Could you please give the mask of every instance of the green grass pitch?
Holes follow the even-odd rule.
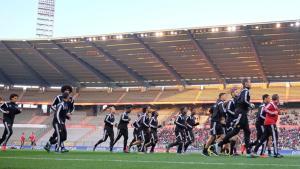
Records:
[[[126,154],[122,153],[96,152],[87,152],[73,151],[63,154],[57,154],[53,152],[48,153],[44,151],[16,150],[9,150],[5,152],[0,152],[0,169],[178,169],[193,169],[197,168],[210,169],[224,169],[228,168],[233,169],[294,169],[300,169],[300,156],[287,156],[281,159],[267,158],[260,158],[250,159],[243,156],[235,157],[228,157],[224,156],[216,157],[205,157],[197,153],[192,154],[178,155],[174,153],[139,154],[135,153]]]

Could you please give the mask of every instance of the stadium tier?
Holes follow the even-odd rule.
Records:
[[[182,86],[208,84],[230,84],[240,82],[240,78],[249,77],[255,82],[267,83],[272,82],[291,82],[300,80],[298,58],[300,54],[297,46],[299,39],[299,27],[294,26],[297,21],[281,21],[278,28],[278,22],[242,24],[237,24],[232,27],[224,26],[192,28],[173,30],[162,30],[158,32],[139,32],[116,34],[94,36],[61,38],[41,40],[1,40],[0,45],[0,82],[5,85],[32,85],[44,87],[55,86],[67,83],[77,87],[111,87],[142,86],[146,87],[176,85]]]
[[[55,129],[59,134],[59,142],[61,136],[68,136],[63,144],[59,146],[61,153],[64,147],[86,147],[89,151],[102,136],[110,132],[104,125],[104,119],[108,117],[105,108],[111,105],[116,106],[116,122],[125,117],[121,115],[127,105],[132,105],[133,109],[130,115],[131,121],[129,125],[128,143],[134,138],[132,123],[145,105],[153,105],[159,114],[157,122],[164,126],[158,129],[158,141],[157,148],[160,152],[173,141],[177,142],[182,131],[190,137],[189,131],[185,129],[176,134],[174,122],[178,126],[179,112],[183,105],[195,108],[196,114],[195,121],[201,124],[194,129],[195,140],[189,150],[209,150],[203,146],[214,134],[209,137],[211,120],[209,109],[218,98],[220,93],[229,94],[221,101],[228,102],[230,95],[230,91],[236,87],[239,93],[243,87],[248,89],[250,82],[244,81],[241,85],[241,79],[251,78],[252,86],[250,92],[251,102],[256,104],[261,103],[263,94],[278,94],[280,98],[280,104],[284,107],[277,122],[279,134],[278,145],[281,150],[291,151],[300,149],[299,138],[300,111],[299,107],[300,97],[299,52],[297,44],[299,40],[299,28],[289,26],[296,21],[283,21],[279,30],[275,23],[258,23],[238,25],[231,27],[218,26],[218,28],[197,28],[178,30],[164,30],[160,32],[138,32],[126,34],[85,37],[62,38],[42,40],[0,40],[0,95],[6,102],[11,92],[19,95],[18,101],[24,109],[22,113],[15,118],[14,132],[8,143],[12,147],[20,145],[20,137],[23,132],[26,136],[25,144],[29,144],[28,135],[33,131],[37,138],[37,145],[48,150],[49,140],[53,133],[52,120],[60,116],[53,116],[50,110],[54,98],[61,93],[60,87],[66,83],[73,87],[76,109],[66,123],[67,135],[57,125]],[[256,113],[259,109],[252,109],[247,115],[251,131],[251,142],[256,139]],[[149,122],[139,120],[139,137],[145,137],[143,126]],[[106,142],[97,148],[103,150],[108,150],[110,143]],[[125,131],[113,127],[115,135]],[[124,146],[119,140],[115,145],[117,149]],[[182,118],[182,124],[185,128],[188,120]],[[241,146],[243,142],[239,139],[235,141]],[[238,129],[240,125],[226,128]],[[7,126],[1,125],[1,131]],[[122,151],[127,152],[127,145]],[[220,125],[223,132],[225,127]],[[255,105],[246,103],[251,107]],[[147,138],[139,138],[145,141]],[[63,128],[63,124],[58,125]]]
[[[200,87],[192,87],[184,89],[171,87],[171,89],[163,88],[151,88],[144,91],[138,88],[129,90],[123,89],[118,89],[110,91],[105,89],[97,90],[99,89],[83,89],[79,91],[79,95],[76,99],[76,105],[93,105],[98,104],[102,105],[111,104],[117,105],[134,104],[183,104],[206,103],[213,103],[217,100],[217,95],[222,92],[229,93],[232,86],[229,86],[224,89],[220,86],[215,87],[205,87],[201,89]],[[282,102],[300,102],[300,88],[298,84],[287,87],[285,83],[280,83],[280,86],[255,86],[251,90],[251,100],[254,102],[260,102],[262,94],[271,94],[278,93]],[[28,89],[24,90],[20,89],[12,89],[8,90],[0,87],[0,94],[6,101],[10,93],[16,93],[20,95],[20,103],[43,104],[52,104],[53,99],[59,92],[59,90],[51,89],[47,89],[43,91],[39,89]],[[239,88],[240,88],[240,85],[234,85]]]

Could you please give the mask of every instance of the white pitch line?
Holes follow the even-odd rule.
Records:
[[[138,161],[124,160],[110,160],[94,159],[90,159],[70,158],[48,158],[42,157],[44,158],[30,157],[0,157],[0,159],[11,159],[30,160],[44,160],[63,161],[83,161],[102,162],[115,162],[134,163],[159,163],[164,164],[162,163],[169,164],[180,164],[199,165],[222,165],[241,166],[245,165],[248,166],[271,166],[290,167],[300,167],[300,164],[279,164],[274,163],[270,164],[264,163],[219,163],[199,162],[188,162],[168,161],[156,161],[142,160]]]

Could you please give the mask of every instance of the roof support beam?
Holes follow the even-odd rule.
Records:
[[[27,63],[25,62],[21,56],[20,56],[12,49],[3,41],[2,42],[2,43],[7,49],[19,62],[23,64],[26,69],[39,81],[41,86],[45,86],[46,87],[50,86],[49,82],[48,82],[36,71]]]
[[[35,45],[30,42],[27,41],[27,42],[39,55],[42,59],[50,65],[65,78],[66,78],[67,81],[71,84],[77,87],[80,87],[80,84],[78,79],[77,79],[71,74],[67,71],[61,66],[56,63],[47,55],[42,51],[38,49]]]
[[[171,75],[172,76],[173,76],[180,85],[185,86],[187,85],[186,81],[181,76],[177,71],[176,73],[176,70],[171,66],[157,53],[152,49],[149,46],[149,45],[144,42],[141,38],[136,35],[138,34],[134,34],[133,37],[145,48],[148,53],[149,53],[158,60],[160,64],[162,64],[168,71]]]
[[[64,47],[60,44],[54,41],[51,41],[62,50],[72,57],[75,60],[82,66],[87,68],[90,72],[97,76],[99,80],[103,81],[108,87],[116,87],[116,85],[113,80],[106,75],[102,72],[91,65],[69,50]]]
[[[261,60],[259,56],[259,53],[257,49],[256,44],[252,36],[249,26],[248,25],[245,29],[246,34],[247,36],[247,40],[250,45],[250,47],[252,51],[254,54],[255,59],[257,64],[258,64],[259,68],[262,78],[265,83],[269,83],[269,81],[264,70]]]
[[[204,50],[197,40],[195,39],[193,33],[192,35],[191,30],[187,30],[187,34],[188,36],[191,40],[193,44],[196,48],[200,55],[204,57],[203,58],[212,68],[217,77],[218,81],[223,84],[226,84],[227,83],[225,79],[222,75],[222,74],[215,64],[214,64],[212,60]]]
[[[0,75],[4,81],[4,84],[9,85],[13,85],[13,82],[12,81],[6,73],[0,68]]]
[[[117,59],[109,53],[107,52],[101,47],[97,45],[93,42],[89,41],[87,41],[90,45],[94,47],[98,52],[103,54],[106,58],[110,60],[117,65],[123,70],[127,72],[130,76],[139,82],[142,86],[149,87],[150,85],[147,81],[146,83],[146,79],[131,69],[126,65]]]

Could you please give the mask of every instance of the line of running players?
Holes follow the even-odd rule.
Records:
[[[268,94],[263,95],[263,102],[260,106],[256,122],[257,134],[257,138],[255,142],[250,143],[250,131],[248,119],[248,112],[256,106],[250,102],[250,94],[251,82],[249,78],[242,81],[243,88],[240,94],[236,88],[231,90],[232,99],[226,102],[226,93],[220,93],[217,101],[211,109],[211,118],[210,135],[203,149],[203,154],[208,156],[212,154],[218,155],[222,152],[226,152],[232,155],[236,154],[235,144],[237,140],[237,136],[241,129],[244,131],[244,142],[248,157],[255,157],[259,148],[262,146],[260,156],[265,157],[264,152],[270,137],[272,138],[272,144],[274,148],[274,157],[283,157],[278,152],[278,136],[276,124],[280,111],[278,107],[279,101],[279,95],[273,94],[271,102]],[[109,114],[106,115],[104,122],[105,124],[103,138],[96,143],[93,150],[100,144],[105,141],[110,137],[110,151],[112,151],[114,145],[123,135],[124,139],[123,151],[128,152],[132,146],[136,145],[139,152],[147,152],[147,148],[151,146],[150,152],[154,152],[155,146],[158,140],[157,135],[157,129],[161,127],[157,122],[158,113],[148,106],[143,108],[142,113],[138,114],[138,118],[131,124],[134,128],[133,135],[135,136],[127,148],[128,132],[128,125],[131,120],[129,116],[132,109],[131,107],[127,107],[121,117],[119,123],[115,123],[115,107],[108,107]],[[55,112],[53,121],[54,133],[45,147],[46,151],[50,151],[51,145],[56,144],[56,151],[67,152],[63,143],[66,140],[67,134],[65,126],[65,120],[71,118],[71,114],[74,109],[74,99],[68,95],[72,92],[71,86],[63,86],[61,90],[62,95],[57,96],[53,104],[52,108]],[[177,153],[182,153],[186,151],[188,147],[194,140],[193,128],[200,123],[195,123],[195,111],[191,109],[191,115],[187,117],[188,107],[181,108],[179,116],[175,119],[175,130],[176,142],[169,144],[166,148],[167,153],[172,146],[177,146]],[[115,126],[118,128],[117,137],[114,139],[113,127]],[[268,152],[270,155],[270,143]]]
[[[216,155],[220,154],[222,150],[230,149],[229,153],[234,155],[237,135],[241,129],[244,131],[244,141],[246,148],[247,155],[254,158],[259,148],[262,147],[261,156],[264,156],[265,149],[270,137],[272,138],[272,143],[274,151],[274,157],[283,157],[278,152],[278,134],[276,124],[280,111],[278,107],[279,101],[279,96],[275,93],[270,101],[270,95],[263,95],[263,102],[259,109],[257,116],[256,126],[257,132],[257,138],[255,142],[250,143],[250,131],[248,119],[248,111],[256,107],[250,101],[250,93],[251,83],[250,79],[244,79],[242,83],[243,89],[239,94],[236,89],[232,89],[231,93],[232,97],[231,101],[225,102],[226,98],[225,93],[220,93],[217,102],[212,108],[210,136],[203,150],[203,154],[208,156],[212,153]],[[109,114],[105,117],[104,137],[95,144],[94,149],[101,143],[110,137],[110,151],[112,151],[114,145],[123,135],[124,141],[123,151],[126,152],[134,145],[138,146],[140,152],[147,152],[147,148],[151,146],[150,152],[153,152],[158,139],[157,136],[157,129],[161,127],[157,122],[158,113],[148,106],[143,108],[142,112],[133,124],[134,130],[134,138],[127,149],[128,131],[128,124],[130,120],[129,114],[131,111],[131,107],[127,107],[125,111],[122,115],[119,123],[115,123],[114,115],[115,111],[114,107],[109,108]],[[65,122],[67,119],[71,119],[71,115],[74,110],[74,99],[70,95],[73,87],[66,85],[61,88],[62,94],[57,96],[53,103],[52,108],[55,112],[53,122],[54,133],[50,138],[44,149],[49,152],[52,144],[56,145],[55,152],[69,152],[64,146],[64,142],[67,138],[67,132]],[[200,123],[195,123],[195,113],[192,108],[191,115],[186,118],[186,114],[189,108],[183,107],[175,121],[175,129],[176,141],[168,145],[166,149],[167,153],[171,147],[178,146],[177,153],[181,153],[185,151],[190,144],[194,141],[193,127]],[[13,94],[10,97],[10,102],[6,102],[2,104],[0,109],[3,113],[3,121],[5,128],[2,138],[0,140],[0,144],[3,144],[2,149],[6,150],[6,144],[12,134],[12,128],[15,115],[21,113],[21,109],[19,109],[16,103],[19,95]],[[114,139],[113,125],[117,125],[118,129],[117,139]]]
[[[237,136],[242,128],[244,132],[244,142],[246,149],[247,157],[257,157],[257,153],[260,147],[261,147],[260,157],[267,157],[264,153],[268,143],[269,146],[268,153],[271,154],[270,145],[273,145],[273,155],[277,158],[284,157],[278,153],[278,134],[276,125],[280,111],[278,107],[279,103],[279,97],[276,93],[270,98],[269,94],[262,95],[263,103],[259,106],[259,110],[256,117],[256,123],[257,137],[255,142],[250,143],[250,136],[251,132],[249,127],[248,114],[249,111],[255,108],[254,104],[250,102],[250,93],[251,83],[250,79],[244,79],[242,82],[243,88],[240,93],[235,89],[231,90],[232,99],[225,103],[226,97],[226,93],[220,93],[217,101],[211,109],[211,114],[210,135],[203,149],[203,155],[209,156],[212,154],[217,155],[226,152],[232,155],[236,155],[235,145],[237,140]]]
[[[157,121],[158,113],[152,110],[149,106],[144,107],[141,114],[138,114],[137,119],[131,124],[134,128],[133,133],[133,139],[130,143],[128,148],[127,146],[128,134],[128,124],[131,119],[129,115],[133,109],[130,107],[126,107],[124,113],[122,113],[119,123],[115,123],[115,118],[114,116],[116,111],[113,106],[107,109],[109,113],[106,116],[104,120],[105,125],[104,126],[104,131],[103,138],[98,141],[94,146],[93,150],[95,151],[97,146],[102,143],[106,141],[109,136],[110,140],[110,151],[113,151],[113,147],[119,139],[123,136],[124,140],[123,141],[124,145],[123,146],[123,152],[128,153],[132,146],[137,146],[139,152],[147,152],[148,147],[151,147],[150,152],[154,152],[154,149],[158,140],[157,133],[157,129],[163,126],[158,125],[158,119]],[[114,132],[113,128],[115,125],[118,129],[118,133],[116,139],[114,139]]]

